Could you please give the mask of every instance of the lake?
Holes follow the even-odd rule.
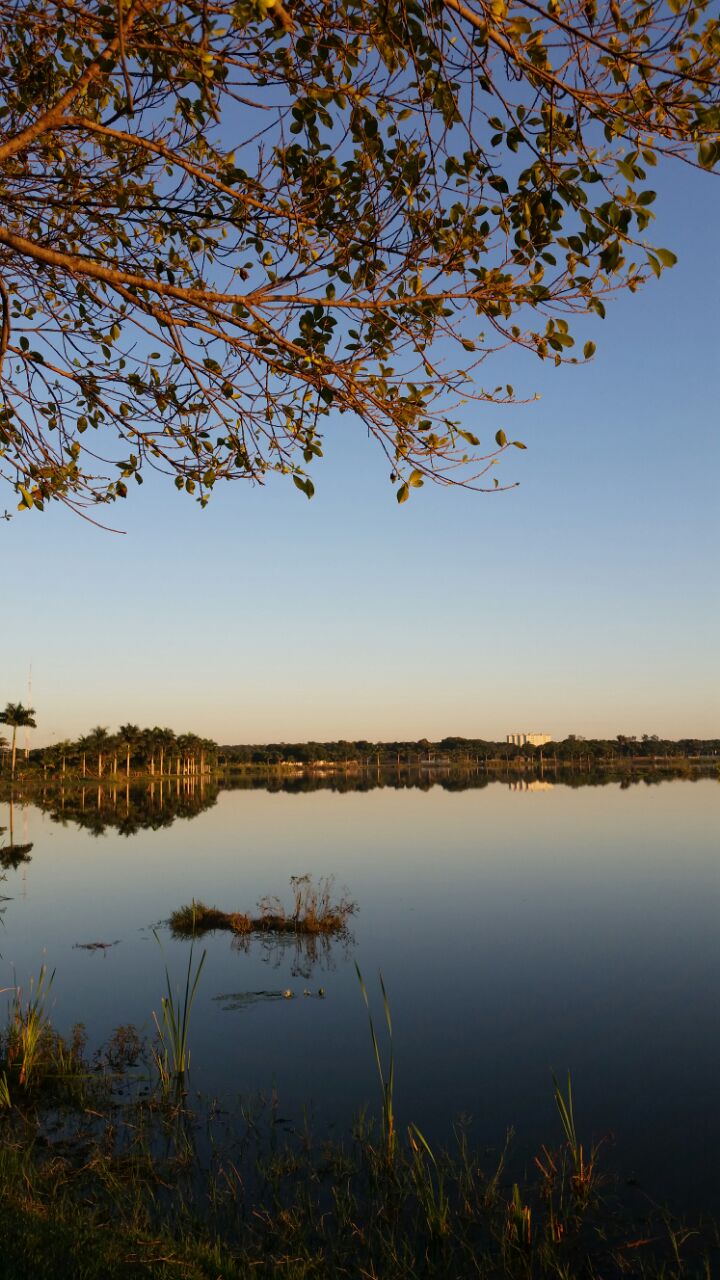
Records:
[[[0,932],[0,985],[26,984],[43,962],[57,971],[52,992],[53,1020],[62,1032],[82,1020],[96,1045],[119,1024],[133,1022],[150,1038],[163,991],[165,962],[178,986],[184,978],[189,943],[172,939],[163,920],[193,898],[230,910],[252,910],[264,894],[288,895],[291,875],[332,876],[357,904],[348,939],[308,952],[255,939],[244,950],[227,933],[211,934],[191,1026],[191,1086],[230,1105],[240,1097],[276,1094],[281,1114],[300,1124],[306,1111],[319,1130],[345,1131],[362,1106],[378,1109],[374,1060],[354,962],[366,979],[378,1024],[383,1016],[376,975],[382,971],[392,1007],[399,1119],[415,1121],[435,1142],[450,1140],[453,1122],[464,1116],[478,1145],[498,1148],[512,1125],[519,1160],[560,1139],[550,1074],[572,1075],[581,1138],[607,1139],[605,1161],[649,1193],[685,1208],[714,1208],[720,1188],[717,1082],[720,1077],[720,788],[716,779],[578,786],[496,781],[463,789],[437,785],[313,790],[246,789],[184,794],[94,789],[53,811],[15,802],[12,815],[13,856],[9,849],[10,805],[0,804],[6,900]],[[118,944],[89,952],[76,946],[97,941]],[[295,998],[257,998],[288,989]]]

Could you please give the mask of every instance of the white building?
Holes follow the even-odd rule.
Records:
[[[542,746],[551,741],[551,736],[543,733],[532,732],[530,733],[520,733],[508,734],[506,738],[506,742],[513,745],[522,746],[527,745],[538,746]]]

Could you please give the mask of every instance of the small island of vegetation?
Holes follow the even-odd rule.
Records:
[[[308,875],[292,876],[290,883],[294,901],[289,911],[278,897],[272,896],[262,897],[258,903],[256,915],[240,912],[226,912],[197,901],[173,911],[168,923],[174,937],[193,938],[215,930],[227,930],[240,936],[252,933],[330,935],[342,933],[357,906],[344,894],[335,900],[333,877],[324,877],[315,885]]]

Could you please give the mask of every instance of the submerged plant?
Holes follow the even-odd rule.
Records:
[[[387,1065],[383,1066],[383,1061],[370,1008],[367,990],[360,970],[356,962],[355,967],[362,994],[368,1013],[370,1031],[381,1088],[382,1098],[383,1132],[385,1154],[389,1162],[393,1160],[396,1152],[397,1136],[394,1107],[394,1091],[395,1069],[392,1022],[388,998],[382,974],[378,974],[382,994],[385,1018],[388,1035],[388,1054]]]
[[[181,1088],[190,1065],[189,1038],[190,1015],[207,952],[203,952],[193,973],[194,940],[188,958],[184,992],[181,999],[173,992],[167,963],[165,969],[167,994],[161,998],[162,1016],[160,1020],[154,1011],[153,1016],[158,1035],[158,1046],[152,1050],[162,1089],[167,1093],[173,1081]],[[157,932],[153,931],[162,952],[162,944]]]

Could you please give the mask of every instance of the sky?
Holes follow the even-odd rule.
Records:
[[[636,295],[617,298],[579,334],[599,344],[591,365],[556,369],[521,351],[496,357],[497,383],[512,382],[519,394],[542,394],[537,404],[507,409],[473,406],[464,425],[489,443],[499,426],[528,445],[526,452],[511,450],[497,474],[520,487],[488,496],[426,485],[398,507],[385,460],[358,424],[336,420],[313,474],[317,495],[310,501],[279,477],[258,490],[240,483],[218,487],[205,511],[158,477],[109,510],[122,535],[104,533],[60,507],[0,522],[0,563],[3,603],[0,637],[0,704],[29,698],[37,712],[36,746],[127,721],[194,731],[223,743],[347,739],[385,740],[456,735],[500,739],[517,730],[606,737],[626,733],[708,737],[720,735],[720,597],[718,567],[720,536],[718,409],[720,333],[720,180],[678,165],[659,174],[653,241],[678,253],[678,265]],[[14,509],[13,495],[5,490],[0,505]]]

